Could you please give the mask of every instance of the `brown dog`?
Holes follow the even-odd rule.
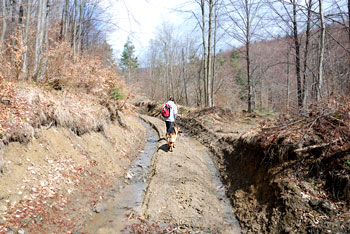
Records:
[[[179,134],[180,130],[180,127],[179,127],[175,125],[174,125],[173,129],[175,130],[171,133],[170,134],[166,133],[166,138],[169,148],[170,152],[172,152],[175,144],[176,139]]]

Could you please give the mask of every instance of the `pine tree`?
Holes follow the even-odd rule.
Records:
[[[124,73],[124,75],[127,71],[127,83],[130,83],[131,76],[131,72],[137,68],[138,68],[138,60],[136,56],[135,58],[134,51],[135,53],[135,48],[130,39],[128,39],[124,46],[124,49],[121,56],[120,62],[120,66]]]

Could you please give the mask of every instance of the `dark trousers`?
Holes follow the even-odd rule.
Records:
[[[173,126],[174,128],[174,122],[166,121],[165,120],[166,125],[166,129],[168,134],[169,134],[174,131]]]

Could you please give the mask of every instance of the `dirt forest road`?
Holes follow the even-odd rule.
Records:
[[[111,194],[110,199],[100,204],[101,212],[97,212],[85,226],[81,233],[107,234],[112,233],[227,233],[233,234],[241,231],[229,201],[225,194],[224,187],[220,181],[214,165],[205,147],[195,140],[184,134],[178,137],[173,152],[169,152],[165,139],[165,122],[159,119],[147,116],[140,116],[146,122],[147,138],[148,143],[135,160],[125,174],[125,184],[120,186],[120,190]]]
[[[183,134],[178,138],[175,144],[175,148],[173,152],[168,152],[168,146],[162,136],[165,136],[165,125],[163,120],[145,116],[144,119],[156,128],[161,138],[156,154],[153,156],[148,188],[144,196],[142,207],[142,216],[152,222],[174,225],[196,233],[240,233],[240,228],[231,209],[229,202],[224,193],[223,187],[218,178],[213,164],[205,147],[200,144],[195,140],[188,137]]]

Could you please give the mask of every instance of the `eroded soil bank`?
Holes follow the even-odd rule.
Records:
[[[349,208],[343,200],[336,200],[329,195],[329,191],[325,191],[322,187],[326,181],[318,180],[308,174],[317,166],[312,163],[308,163],[308,159],[299,160],[294,153],[286,153],[286,148],[272,145],[268,155],[253,133],[244,131],[238,127],[236,132],[222,134],[222,131],[215,131],[210,127],[213,123],[205,125],[192,118],[182,118],[178,122],[203,144],[207,146],[216,156],[215,161],[227,188],[228,194],[232,201],[235,213],[241,224],[243,233],[350,233],[350,215]],[[216,128],[221,124],[215,124]]]
[[[52,127],[42,127],[36,130],[34,137],[28,144],[13,142],[6,146],[3,151],[5,165],[0,177],[0,233],[7,231],[11,233],[71,233],[80,229],[98,208],[112,189],[119,189],[120,185],[124,183],[124,174],[130,163],[143,147],[146,139],[144,126],[131,115],[127,115],[124,120],[125,126],[121,126],[118,122],[110,123],[102,132],[90,132],[79,136],[66,128]]]

